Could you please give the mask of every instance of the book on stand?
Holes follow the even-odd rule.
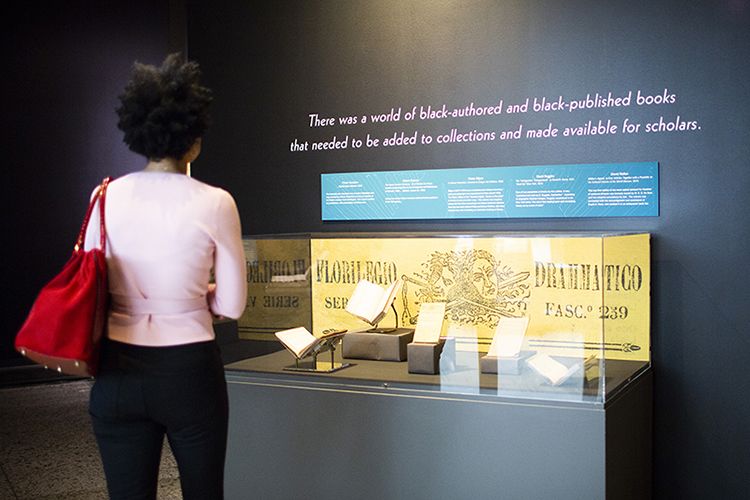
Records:
[[[378,324],[386,315],[389,307],[391,306],[402,283],[402,279],[398,279],[393,282],[385,289],[376,284],[366,280],[360,280],[348,301],[345,310],[351,314],[374,326]]]
[[[292,353],[298,360],[312,354],[318,352],[318,348],[345,334],[347,330],[335,330],[324,334],[319,337],[315,336],[304,327],[298,327],[277,332],[276,331],[275,335],[286,349]]]

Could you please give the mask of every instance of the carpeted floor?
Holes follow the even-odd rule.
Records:
[[[102,467],[92,432],[87,408],[91,380],[78,380],[4,388],[0,388],[0,499],[31,500],[98,500],[107,498],[106,487]],[[165,441],[160,473],[158,499],[181,499],[181,493],[177,468],[169,447]]]

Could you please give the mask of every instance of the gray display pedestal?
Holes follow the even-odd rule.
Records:
[[[649,367],[607,399],[606,403],[566,402],[450,394],[414,387],[395,387],[383,381],[347,379],[346,369],[333,376],[287,374],[256,371],[285,361],[275,354],[227,366],[230,406],[230,426],[226,471],[226,499],[356,498],[361,499],[559,499],[584,500],[651,498],[651,422],[652,376]],[[365,370],[367,365],[350,368]]]

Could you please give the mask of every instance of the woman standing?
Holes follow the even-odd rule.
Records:
[[[212,325],[212,315],[238,318],[246,306],[246,276],[240,222],[236,205],[230,193],[189,177],[189,165],[200,153],[201,141],[208,125],[208,108],[212,99],[210,90],[200,85],[198,64],[169,55],[160,68],[136,63],[117,110],[126,145],[147,159],[145,168],[110,182],[106,202],[107,262],[111,302],[100,370],[91,393],[90,412],[111,499],[155,499],[163,439],[166,434],[179,468],[182,492],[185,499],[222,499],[228,420],[228,402],[223,368]],[[98,242],[98,221],[92,219],[87,236],[87,248]]]

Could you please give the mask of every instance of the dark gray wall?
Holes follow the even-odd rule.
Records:
[[[414,1],[381,0],[376,2],[323,0],[303,2],[188,3],[190,54],[203,65],[207,81],[217,93],[215,124],[204,141],[204,154],[194,166],[196,176],[230,189],[238,198],[245,234],[332,230],[639,230],[653,232],[652,329],[655,376],[655,493],[657,498],[740,498],[747,490],[746,473],[750,468],[746,362],[750,354],[748,293],[744,264],[749,249],[750,126],[750,3],[743,1],[682,2],[676,1]],[[654,218],[400,222],[323,224],[320,219],[320,172],[462,167],[627,162],[657,160],[660,164],[661,215]],[[582,96],[587,93],[636,90],[657,94],[666,88],[677,96],[675,104],[570,113],[529,114],[516,118],[479,119],[312,130],[308,125],[309,112],[334,116],[388,111],[392,106],[491,103],[500,96],[510,102],[530,96]],[[551,121],[567,126],[599,118],[645,122],[677,118],[699,122],[697,131],[472,144],[293,153],[288,148],[293,139],[322,140],[335,134],[387,136],[400,129],[436,133],[454,126],[500,130],[518,125],[544,127]]]
[[[2,365],[20,364],[24,360],[13,351],[13,340],[40,287],[53,276],[70,255],[92,190],[105,175],[117,176],[143,166],[143,160],[128,151],[116,126],[117,95],[121,92],[134,60],[159,64],[170,47],[179,48],[180,29],[169,29],[170,2],[141,0],[99,2],[75,0],[63,2],[17,2],[4,8],[2,45],[4,49],[2,142],[5,165],[0,185],[5,223],[2,251],[3,296],[6,306],[0,329],[0,361]]]

